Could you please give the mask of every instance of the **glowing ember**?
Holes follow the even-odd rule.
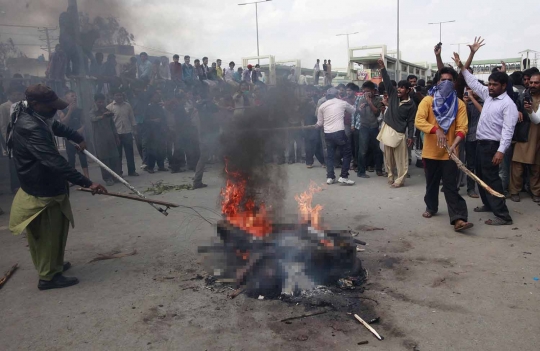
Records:
[[[221,189],[222,205],[222,212],[231,224],[257,237],[263,237],[272,232],[272,225],[268,217],[264,203],[256,205],[254,199],[246,199],[246,185],[248,179],[239,172],[233,172],[228,170],[228,160],[225,158],[225,171],[227,175],[226,187]]]
[[[306,223],[310,222],[312,227],[316,229],[323,229],[321,223],[321,213],[323,206],[319,205],[312,207],[313,194],[320,192],[323,189],[312,180],[310,183],[309,189],[303,193],[295,195],[295,199],[298,204],[298,208],[300,219],[302,223]]]

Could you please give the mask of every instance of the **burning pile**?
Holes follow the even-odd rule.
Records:
[[[363,271],[360,260],[356,256],[356,243],[348,231],[325,230],[322,225],[321,217],[322,205],[312,206],[313,195],[323,189],[312,182],[307,192],[294,196],[298,204],[299,222],[295,224],[284,224],[274,223],[271,219],[271,209],[267,209],[263,202],[258,203],[246,193],[246,185],[249,180],[240,171],[230,171],[226,162],[225,172],[227,176],[226,185],[221,192],[223,214],[225,219],[218,223],[217,230],[220,242],[210,247],[200,248],[200,252],[211,253],[209,263],[211,274],[221,281],[232,282],[238,287],[244,287],[250,296],[276,297],[282,294],[295,295],[315,289],[318,285],[332,285],[346,278],[351,285],[360,284],[363,280]]]

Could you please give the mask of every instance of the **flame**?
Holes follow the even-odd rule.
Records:
[[[298,204],[298,210],[300,219],[302,223],[306,223],[310,222],[312,227],[316,229],[323,229],[321,223],[321,213],[323,206],[319,205],[312,207],[313,194],[320,192],[323,189],[311,180],[310,185],[308,190],[300,194],[295,195],[295,199]]]
[[[228,159],[225,159],[225,171],[227,175],[226,187],[221,189],[222,205],[222,212],[231,224],[257,237],[263,237],[272,232],[272,225],[268,217],[264,203],[256,205],[254,199],[246,199],[246,192],[247,178],[240,172],[233,172],[228,170]]]

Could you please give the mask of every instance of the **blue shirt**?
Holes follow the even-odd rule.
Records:
[[[182,79],[185,81],[190,81],[194,79],[194,67],[190,64],[183,64],[182,67]]]

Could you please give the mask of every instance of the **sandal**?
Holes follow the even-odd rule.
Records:
[[[430,211],[426,211],[421,215],[425,218],[429,218],[433,217],[434,213],[428,212]]]
[[[399,188],[404,186],[404,185],[403,183],[399,184],[394,183],[389,187],[394,188]]]
[[[388,183],[388,185],[393,185],[394,184],[394,180],[390,180],[389,178]]]
[[[492,211],[485,206],[479,206],[473,209],[474,212],[490,212]]]
[[[514,223],[511,221],[506,221],[498,217],[495,217],[497,218],[486,220],[485,223],[487,225],[499,226],[506,225],[511,225]]]
[[[464,220],[460,220],[455,222],[454,228],[455,232],[460,232],[473,227],[474,225],[473,223],[462,221]]]

